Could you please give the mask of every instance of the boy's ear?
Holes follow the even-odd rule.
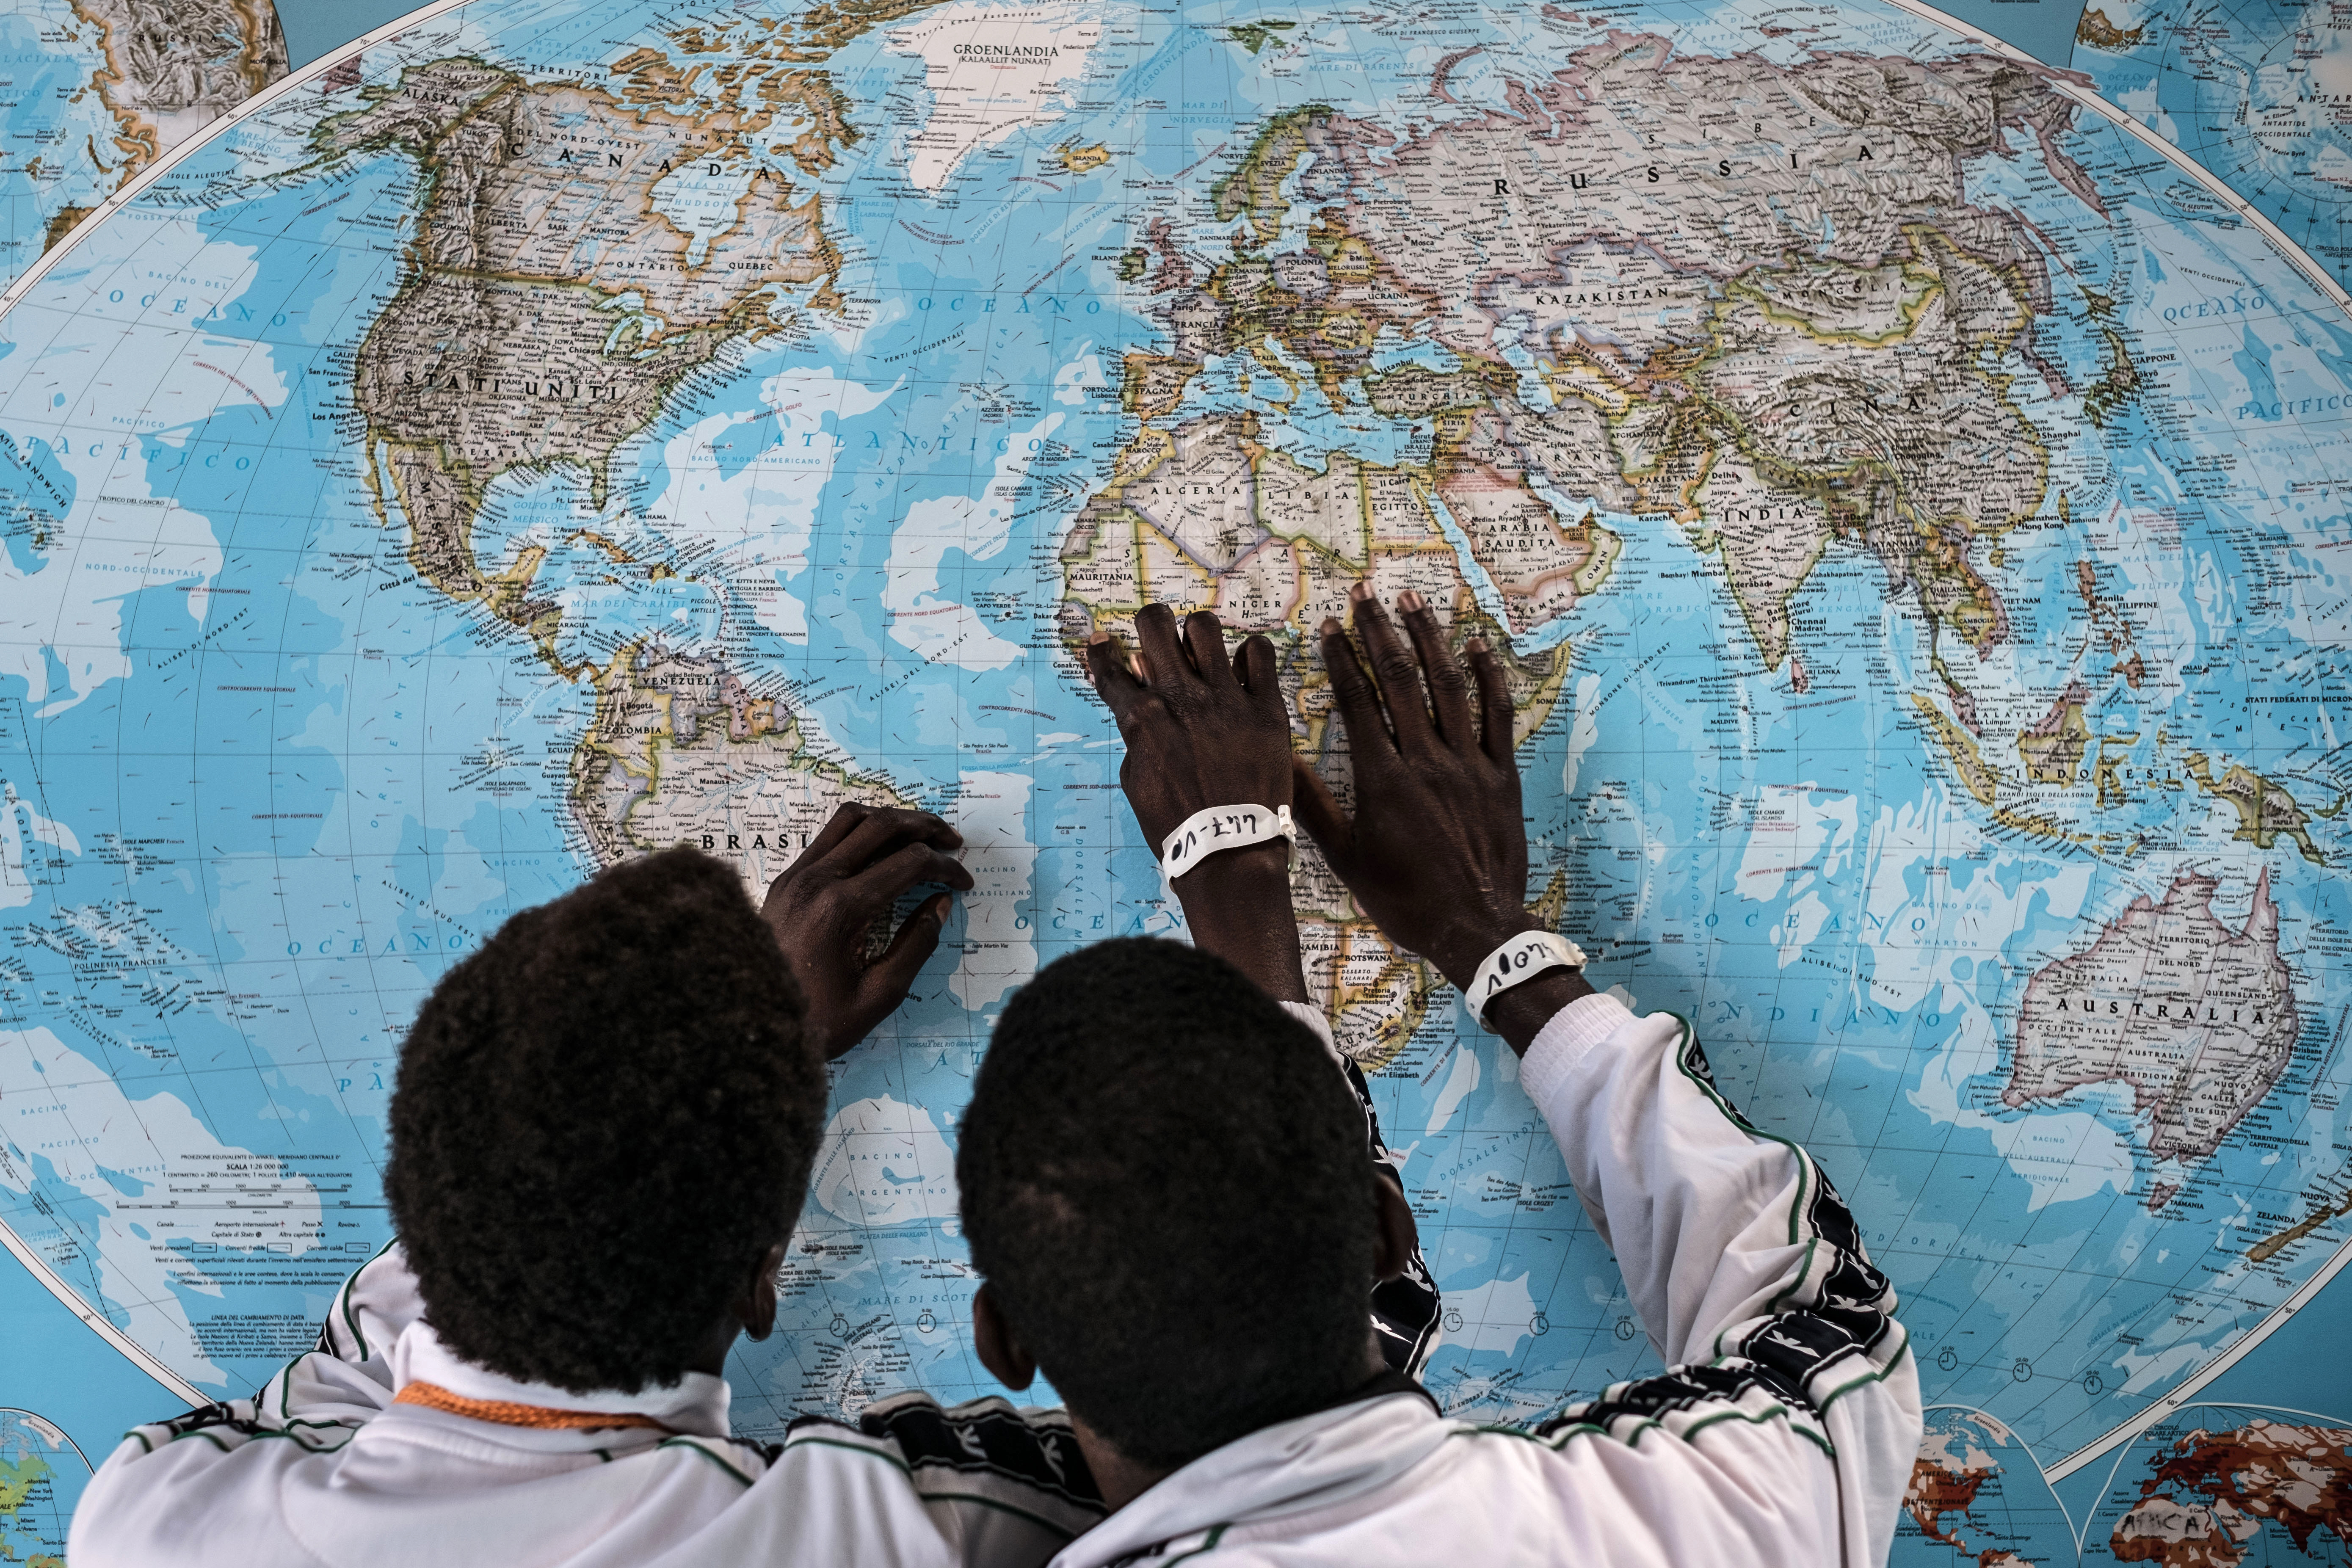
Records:
[[[772,1333],[779,1307],[777,1276],[782,1265],[790,1238],[777,1243],[762,1255],[731,1310],[748,1338],[755,1342],[763,1341]]]
[[[1007,1325],[987,1284],[983,1281],[972,1300],[972,1314],[975,1352],[982,1363],[1000,1383],[1016,1393],[1027,1389],[1034,1379],[1037,1363]]]
[[[1418,1241],[1416,1222],[1399,1184],[1376,1173],[1373,1182],[1377,1218],[1374,1261],[1375,1283],[1401,1278],[1405,1273]]]

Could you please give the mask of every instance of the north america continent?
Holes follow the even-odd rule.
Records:
[[[463,58],[410,68],[394,88],[369,89],[366,108],[324,123],[315,139],[331,154],[401,151],[419,163],[420,213],[398,292],[377,316],[356,357],[353,403],[366,422],[367,471],[380,510],[395,500],[411,531],[410,558],[425,581],[457,600],[482,599],[505,619],[546,635],[553,605],[527,596],[528,581],[494,585],[475,558],[471,531],[496,479],[510,471],[571,468],[586,474],[592,509],[604,505],[614,451],[654,419],[681,384],[728,347],[782,331],[795,300],[830,310],[838,258],[821,224],[821,198],[793,181],[826,168],[849,132],[831,85],[813,73],[770,74],[751,111],[681,115],[656,106],[669,90],[641,69],[622,90],[524,81],[513,73]],[[778,119],[811,127],[787,142]]]

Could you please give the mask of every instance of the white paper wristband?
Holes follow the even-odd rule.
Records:
[[[1516,935],[1499,946],[1481,963],[1465,994],[1474,1015],[1484,1024],[1487,1008],[1496,995],[1539,974],[1559,968],[1582,969],[1588,958],[1576,944],[1549,931],[1537,930]]]
[[[1288,805],[1273,807],[1249,805],[1212,807],[1193,814],[1163,840],[1160,859],[1164,878],[1170,885],[1214,853],[1284,839],[1295,848],[1297,831]]]

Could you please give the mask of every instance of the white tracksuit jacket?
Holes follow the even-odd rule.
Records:
[[[1667,1374],[1617,1386],[1531,1430],[1445,1420],[1410,1380],[1393,1373],[1350,1400],[1242,1438],[1183,1468],[1106,1520],[1062,1414],[985,1400],[945,1410],[914,1394],[872,1406],[856,1427],[806,1417],[774,1446],[730,1438],[724,1381],[690,1373],[677,1388],[580,1395],[514,1382],[459,1360],[435,1339],[397,1247],[360,1270],[339,1295],[317,1350],[295,1361],[255,1396],[131,1432],[83,1493],[68,1547],[73,1568],[473,1565],[493,1568],[870,1564],[888,1568],[1123,1568],[1129,1564],[1479,1568],[1498,1564],[1872,1567],[1885,1561],[1922,1428],[1916,1381],[1886,1281],[1866,1260],[1849,1212],[1802,1151],[1753,1131],[1718,1095],[1687,1025],[1594,995],[1562,1010],[1528,1051],[1520,1080],[1558,1136],[1585,1208],[1612,1242]],[[392,1402],[411,1379],[469,1397],[653,1415],[671,1429],[530,1430]]]

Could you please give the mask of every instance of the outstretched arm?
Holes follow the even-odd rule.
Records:
[[[1131,657],[1112,634],[1098,634],[1086,648],[1087,673],[1127,742],[1121,785],[1155,854],[1167,837],[1198,812],[1215,807],[1289,808],[1294,798],[1290,731],[1272,646],[1264,637],[1251,637],[1230,657],[1222,623],[1213,612],[1195,611],[1180,622],[1169,607],[1153,603],[1135,617],[1139,651]],[[1381,1138],[1363,1074],[1338,1050],[1328,1023],[1308,997],[1289,879],[1289,845],[1278,840],[1206,855],[1172,882],[1195,944],[1234,963],[1320,1037],[1347,1076],[1366,1117],[1368,1151],[1384,1179],[1402,1195],[1402,1182]],[[1402,1275],[1378,1283],[1373,1292],[1373,1320],[1384,1357],[1394,1370],[1416,1373],[1431,1347],[1439,1300],[1416,1241]]]
[[[1111,633],[1097,634],[1085,650],[1088,676],[1116,721],[1126,747],[1121,785],[1156,856],[1166,837],[1195,814],[1213,807],[1257,806],[1273,813],[1292,805],[1289,733],[1271,644],[1263,637],[1249,637],[1230,658],[1222,624],[1213,612],[1193,612],[1180,625],[1169,607],[1153,603],[1137,614],[1139,652],[1131,658]],[[1276,1001],[1303,1003],[1308,1000],[1288,879],[1288,844],[1278,840],[1208,855],[1173,882],[1195,945],[1232,962]]]
[[[971,878],[950,855],[962,844],[955,830],[934,814],[845,805],[772,887],[762,911],[806,996],[809,1020],[829,1057],[841,1055],[904,1000],[916,975],[938,944],[950,896],[940,892],[926,900],[877,953],[867,956],[875,924],[902,894],[927,881],[968,889]],[[270,1379],[251,1400],[205,1407],[166,1426],[173,1436],[209,1422],[256,1422],[299,1432],[360,1426],[389,1405],[394,1391],[388,1352],[404,1331],[425,1312],[416,1280],[396,1240],[348,1279],[328,1310],[317,1345]]]
[[[1365,585],[1353,590],[1356,623],[1378,684],[1335,618],[1320,628],[1326,668],[1347,735],[1355,784],[1355,815],[1350,818],[1304,759],[1295,763],[1299,819],[1358,902],[1392,943],[1432,962],[1457,986],[1466,986],[1483,960],[1507,939],[1540,927],[1527,907],[1528,856],[1508,691],[1500,664],[1479,638],[1466,644],[1468,669],[1452,654],[1433,612],[1414,592],[1400,596],[1410,646]],[[1578,970],[1552,970],[1497,995],[1486,1020],[1522,1057],[1550,1017],[1592,990]]]
[[[1846,1562],[1883,1561],[1920,1433],[1916,1379],[1888,1280],[1870,1264],[1851,1214],[1817,1164],[1795,1143],[1759,1132],[1720,1093],[1688,1024],[1667,1014],[1639,1017],[1570,969],[1556,969],[1496,995],[1486,1019],[1525,1058],[1520,1079],[1558,1138],[1584,1207],[1616,1254],[1651,1342],[1676,1373],[1611,1394],[1572,1414],[1567,1426],[1588,1431],[1675,1423],[1699,1399],[1738,1405],[1751,1420],[1767,1405],[1814,1427],[1835,1453]],[[1527,854],[1507,689],[1493,655],[1472,640],[1466,679],[1432,611],[1414,595],[1400,598],[1410,647],[1375,599],[1360,590],[1354,617],[1370,668],[1335,620],[1323,626],[1323,652],[1353,760],[1355,814],[1351,818],[1302,763],[1297,782],[1300,817],[1358,900],[1395,944],[1430,959],[1458,986],[1467,986],[1490,952],[1538,924],[1526,909]]]

